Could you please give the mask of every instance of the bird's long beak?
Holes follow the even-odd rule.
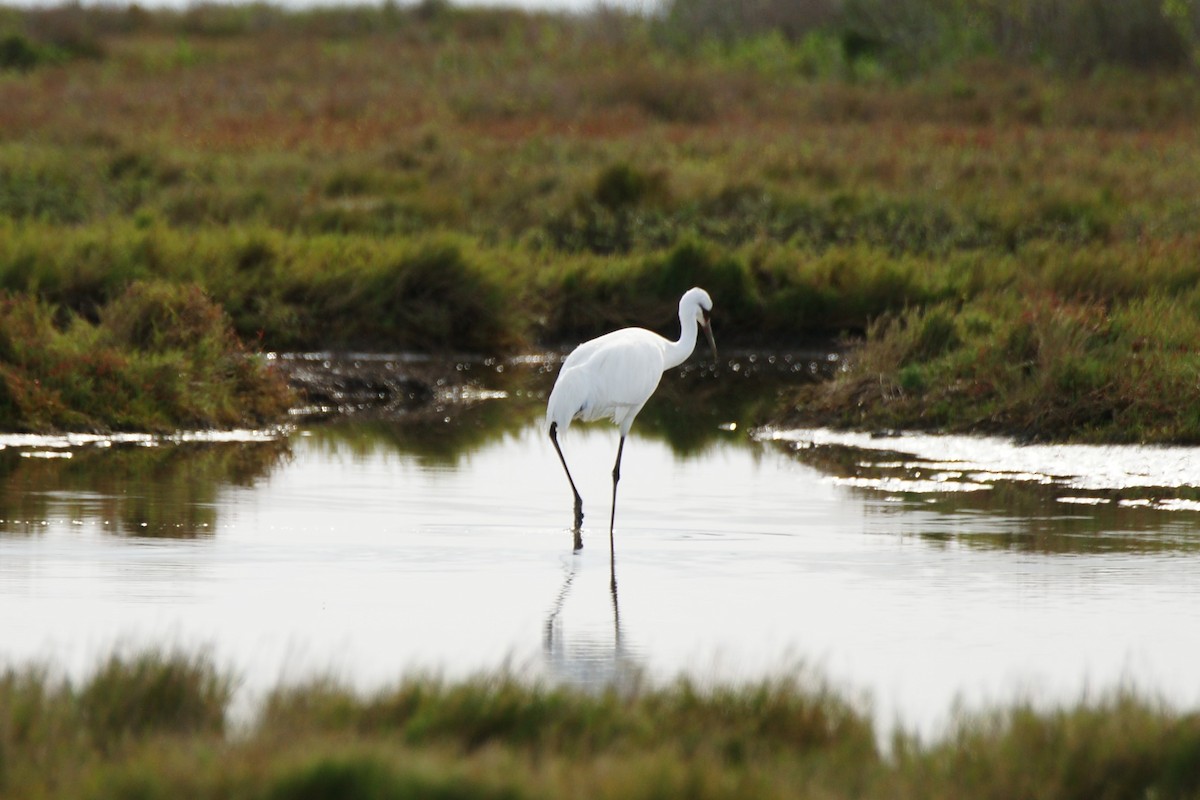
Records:
[[[714,361],[718,361],[718,355],[714,337],[711,325],[710,313],[703,310],[700,324],[705,333],[713,354]]]

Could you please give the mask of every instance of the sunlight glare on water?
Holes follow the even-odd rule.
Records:
[[[999,437],[911,434],[900,436],[877,436],[869,433],[823,429],[802,429],[766,432],[763,438],[821,446],[836,445],[856,448],[869,452],[887,452],[899,447],[930,470],[957,470],[982,481],[998,477],[1008,480],[1058,482],[1067,487],[1083,490],[1117,490],[1141,487],[1200,487],[1200,462],[1196,448],[1176,446],[1021,444]]]

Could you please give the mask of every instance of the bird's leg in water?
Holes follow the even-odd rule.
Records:
[[[610,591],[613,609],[614,629],[614,638],[618,652],[620,651],[621,641],[621,628],[619,618],[619,613],[618,590],[615,569],[615,553],[613,553],[610,563]]]
[[[610,554],[615,556],[615,548],[613,532],[615,520],[615,509],[617,486],[620,476],[620,465],[625,438],[623,434],[620,439],[617,456],[612,473],[613,481],[612,506],[610,517]]]
[[[557,439],[557,423],[551,422],[549,430],[549,436],[557,452],[571,487],[574,497],[574,516],[575,548],[579,549],[583,546],[579,533],[583,522],[582,499],[575,485]]]

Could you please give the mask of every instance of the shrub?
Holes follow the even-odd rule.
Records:
[[[762,305],[752,276],[743,261],[731,255],[722,255],[719,249],[691,239],[679,243],[661,259],[651,259],[643,273],[642,284],[648,286],[652,294],[665,302],[677,303],[683,292],[694,286],[705,288],[720,306],[720,314],[733,326],[749,325],[760,314]]]
[[[608,105],[627,104],[638,109],[653,119],[675,123],[701,124],[715,120],[725,94],[739,91],[748,92],[753,90],[748,86],[727,86],[718,77],[696,70],[666,70],[643,64],[635,64],[609,76],[599,90]]]
[[[661,171],[646,172],[626,163],[616,163],[601,171],[595,182],[594,197],[599,204],[613,211],[642,204],[647,201],[664,197],[666,193],[666,175]]]
[[[156,282],[135,282],[120,296],[106,306],[101,313],[101,324],[116,346],[157,353],[193,348],[221,353],[235,346],[228,319],[220,307],[212,303],[198,286],[179,286]]]
[[[447,243],[435,243],[416,250],[391,267],[380,269],[366,279],[362,287],[373,295],[378,306],[382,323],[395,332],[391,335],[393,346],[423,350],[450,350],[459,348],[481,352],[499,352],[512,344],[512,327],[508,321],[512,311],[498,282],[469,260],[460,247]]]
[[[194,286],[134,283],[124,294],[100,309],[98,325],[27,296],[8,296],[0,304],[0,426],[9,430],[109,429],[157,431],[188,427],[255,425],[276,421],[287,409],[292,399],[283,376],[252,358],[234,336],[226,314]]]
[[[25,37],[19,34],[10,34],[0,38],[0,70],[29,71],[45,58],[44,51],[33,44]]]

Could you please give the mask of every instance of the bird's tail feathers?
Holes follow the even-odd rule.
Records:
[[[583,409],[587,394],[587,387],[572,370],[560,374],[549,398],[543,427],[545,431],[549,430],[551,424],[557,424],[557,434],[564,434],[574,420],[578,418]]]

